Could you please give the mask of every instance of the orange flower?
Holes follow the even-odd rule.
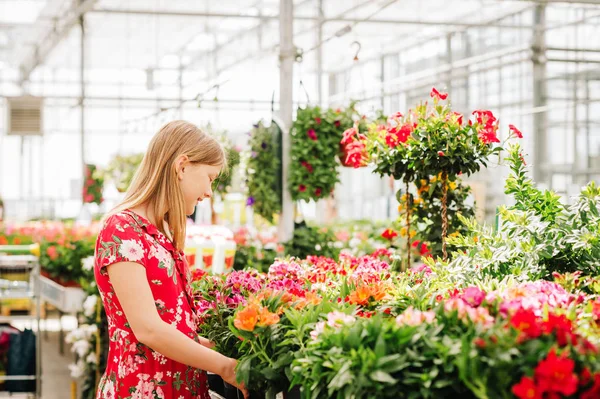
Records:
[[[264,327],[272,325],[278,323],[280,319],[280,317],[275,313],[270,312],[267,307],[262,307],[260,311],[259,317],[260,321],[256,324],[260,327]]]
[[[348,301],[352,304],[357,304],[363,306],[368,305],[369,301],[372,299],[376,301],[381,301],[387,297],[387,291],[388,287],[383,284],[374,284],[370,285],[362,285],[356,288],[356,290],[348,296]]]
[[[234,321],[234,325],[237,329],[251,332],[254,331],[256,325],[258,321],[259,315],[259,306],[254,303],[250,303],[247,307],[240,311],[236,313]]]
[[[295,307],[298,311],[310,304],[315,305],[319,305],[317,304],[321,303],[322,299],[318,294],[310,291],[306,293],[305,298],[301,298],[297,303]]]
[[[350,294],[348,298],[350,303],[354,304],[363,305],[361,306],[367,305],[372,294],[372,288],[366,285],[364,285],[357,288],[354,292]]]

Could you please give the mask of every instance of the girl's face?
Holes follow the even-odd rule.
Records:
[[[213,195],[212,187],[212,183],[217,177],[221,171],[221,167],[202,164],[192,164],[188,162],[182,163],[178,173],[180,184],[184,199],[186,215],[191,215],[194,211],[197,203]]]

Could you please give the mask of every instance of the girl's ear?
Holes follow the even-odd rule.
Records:
[[[185,168],[189,161],[189,158],[185,155],[180,155],[175,162],[175,167],[178,179],[179,180],[181,181],[185,172]]]

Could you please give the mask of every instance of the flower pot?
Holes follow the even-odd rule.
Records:
[[[216,374],[207,374],[208,385],[210,390],[220,395],[221,396],[225,397],[225,391],[224,382],[220,376]]]
[[[283,393],[283,398],[286,399],[300,399],[301,397],[300,386],[296,386],[291,389],[291,390],[284,392]]]

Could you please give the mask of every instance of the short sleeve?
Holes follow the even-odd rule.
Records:
[[[98,237],[96,259],[96,266],[102,274],[106,273],[106,269],[109,265],[121,262],[133,262],[138,263],[145,267],[147,259],[147,242],[145,238],[145,233],[142,228],[130,215],[121,213],[112,216],[107,219],[104,226],[100,232]]]

